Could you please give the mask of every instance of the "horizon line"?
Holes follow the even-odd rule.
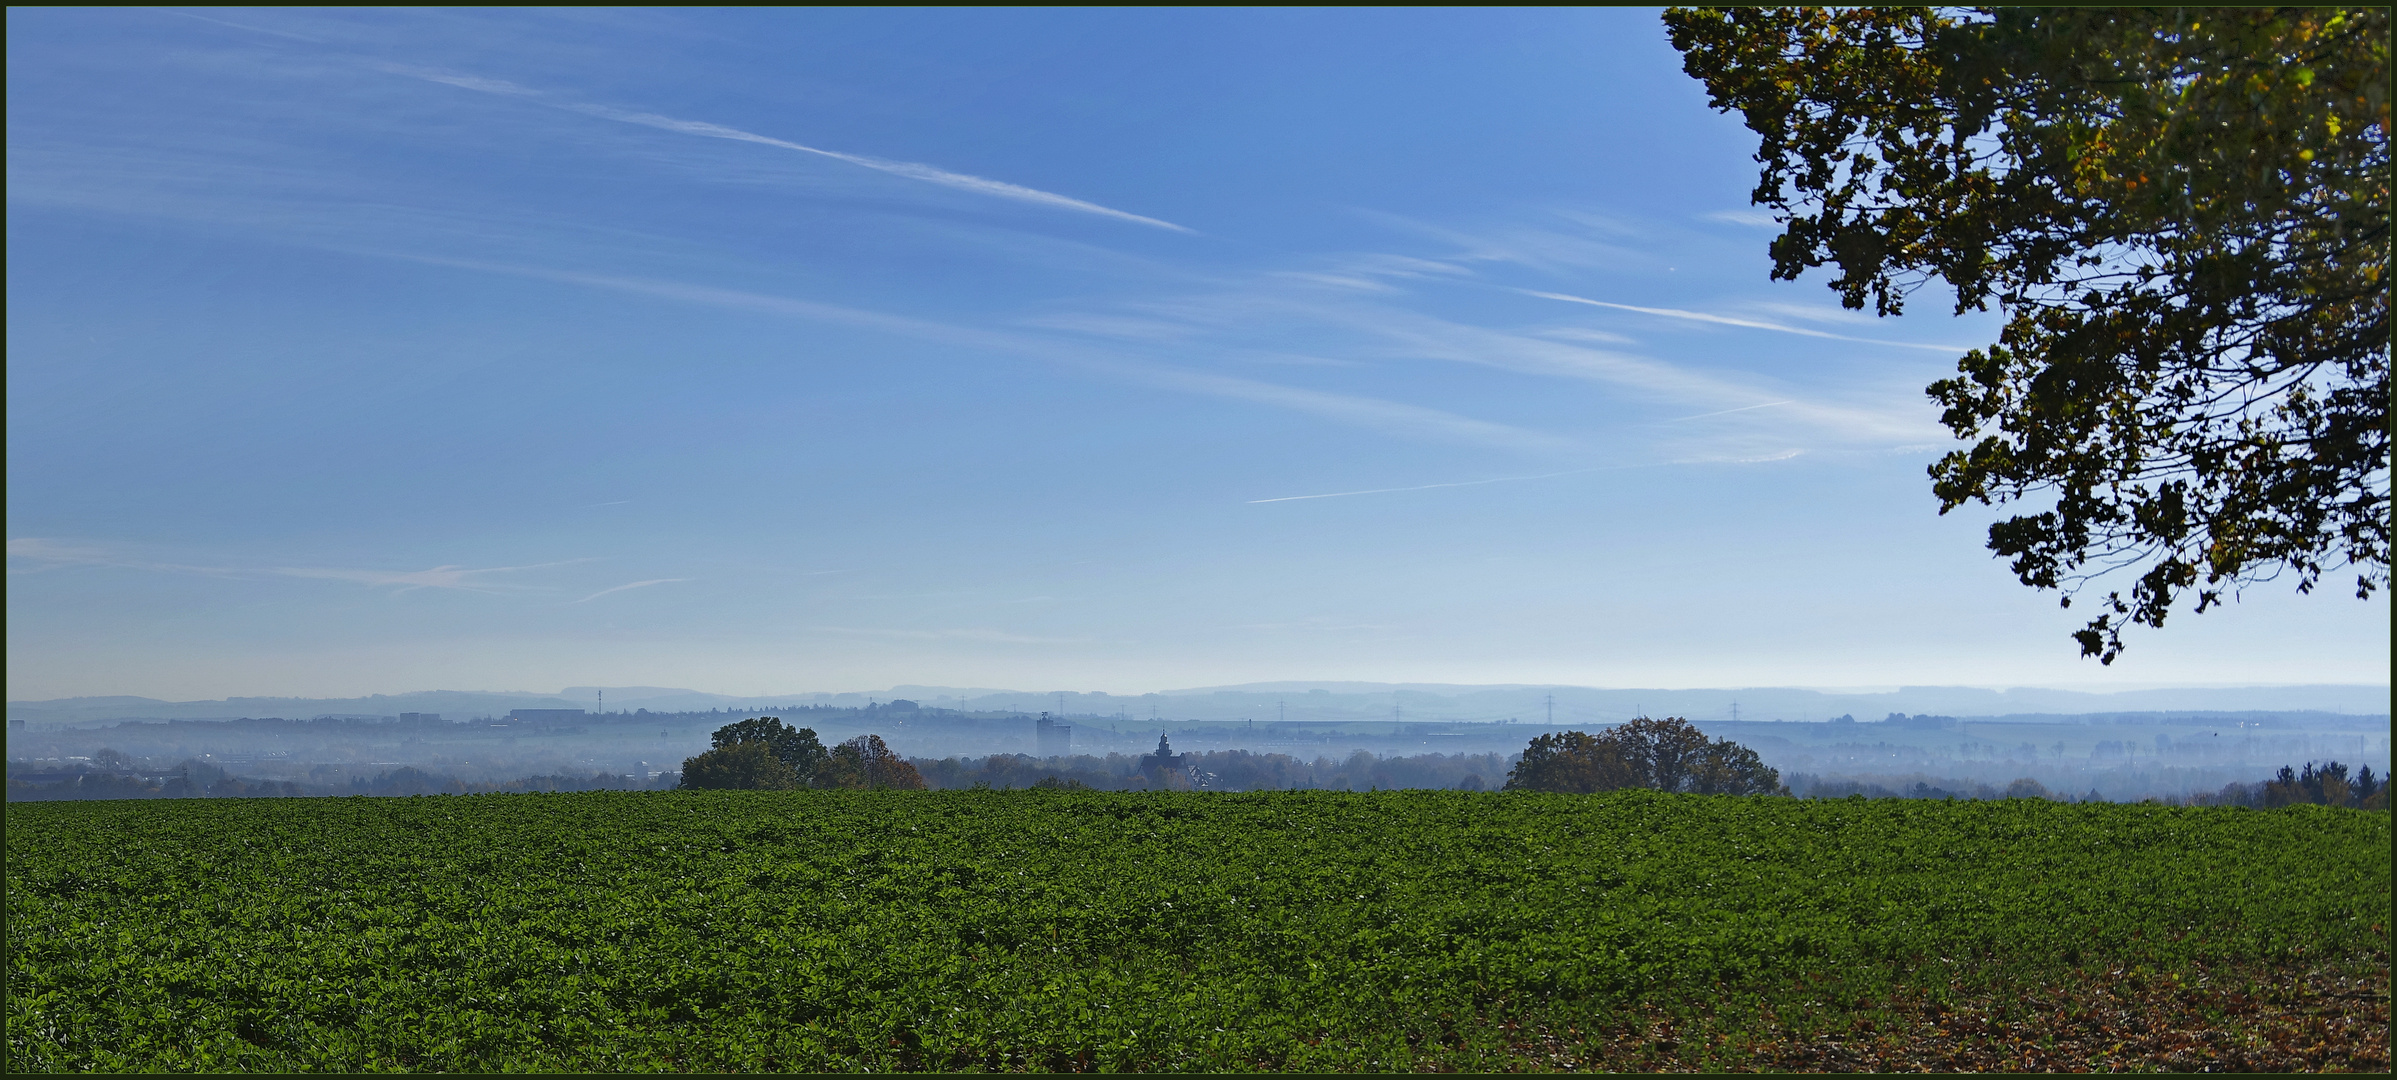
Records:
[[[885,689],[734,694],[685,688],[577,685],[556,691],[435,689],[346,695],[229,695],[223,698],[169,699],[130,694],[93,694],[41,699],[9,699],[4,705],[30,707],[82,701],[129,699],[169,705],[197,705],[243,701],[358,701],[446,694],[559,699],[576,690],[638,689],[664,692],[626,703],[671,696],[702,696],[730,703],[809,698],[901,696],[902,692],[965,691],[977,698],[1012,695],[1128,698],[1161,697],[1232,691],[1259,693],[1305,693],[1319,688],[1330,694],[1435,689],[1469,691],[1540,690],[1677,693],[1791,691],[1843,696],[1879,696],[1915,691],[1970,690],[2002,694],[2019,691],[2066,693],[2096,697],[2150,692],[2315,689],[2391,690],[2388,682],[2296,682],[2152,683],[2114,689],[2087,689],[2068,684],[1990,683],[1849,684],[1843,685],[1766,684],[1686,686],[1596,686],[1587,684],[1526,682],[1496,683],[1381,682],[1360,680],[1280,680],[1255,683],[1203,685],[1151,691],[1122,693],[1100,690],[1026,690],[899,684]],[[1338,687],[1375,687],[1380,691],[1344,690]]]

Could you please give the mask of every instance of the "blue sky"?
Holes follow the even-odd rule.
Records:
[[[1710,109],[1645,11],[13,11],[8,15],[8,697],[127,693],[171,698],[651,684],[750,694],[939,684],[1132,691],[1289,678],[1649,686],[2386,682],[2386,606],[2265,586],[2226,611],[2177,618],[2108,670],[2074,655],[2075,615],[2020,586],[1981,547],[1987,512],[1938,516],[1922,470],[1948,443],[1921,389],[1995,328],[1927,291],[1897,320],[1843,311],[1819,280],[1771,283],[1746,129]]]

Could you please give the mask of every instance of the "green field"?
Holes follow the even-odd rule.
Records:
[[[2345,979],[2377,1015],[2385,1068],[2390,815],[2306,806],[2272,811],[2089,804],[1423,792],[1199,794],[695,792],[300,800],[197,800],[10,805],[6,824],[10,1070],[1375,1069],[1787,1064],[1774,1047],[1880,1031],[1931,1008],[1942,1038],[1972,1009],[2040,1016],[2052,996],[2190,993],[2229,1031],[2286,978]]]

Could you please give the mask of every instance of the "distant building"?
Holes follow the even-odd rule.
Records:
[[[1186,755],[1173,754],[1168,737],[1161,733],[1157,749],[1153,754],[1144,756],[1139,760],[1142,770],[1178,770],[1185,767]]]
[[[588,718],[590,714],[584,709],[513,709],[508,715],[509,720],[532,723],[558,723],[579,722]]]
[[[1936,730],[1953,729],[1959,726],[1954,717],[1920,714],[1910,717],[1905,714],[1893,712],[1886,717],[1883,723],[1898,728],[1908,730]]]
[[[1070,756],[1071,726],[1055,722],[1049,713],[1043,712],[1036,722],[1036,734],[1037,756],[1046,758]]]
[[[398,715],[401,723],[437,723],[441,721],[443,714],[435,713],[409,713],[405,712]]]

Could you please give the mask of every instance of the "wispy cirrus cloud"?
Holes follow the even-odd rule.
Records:
[[[1124,380],[1174,390],[1277,407],[1402,436],[1549,454],[1580,449],[1579,440],[1377,397],[1316,390],[1196,370],[1153,361],[1118,350],[1077,346],[1049,337],[982,329],[799,299],[671,281],[393,253],[393,258],[541,279],[752,312],[859,326],[946,344],[986,348],[1072,366]]]
[[[9,539],[6,554],[23,564],[10,567],[11,574],[77,567],[99,567],[235,578],[283,577],[341,581],[408,591],[424,588],[487,592],[536,588],[491,581],[490,576],[537,570],[590,561],[581,559],[526,565],[476,568],[453,564],[408,571],[325,567],[249,567],[200,565],[140,558],[109,546],[30,537]]]
[[[106,546],[45,538],[21,537],[8,540],[6,550],[10,560],[22,560],[11,565],[8,572],[12,574],[29,573],[79,566],[108,567],[229,577],[239,572],[232,569],[138,559]]]
[[[405,591],[423,588],[487,591],[526,589],[532,586],[495,583],[486,579],[490,576],[548,568],[586,560],[568,560],[559,562],[515,566],[472,568],[456,565],[445,565],[417,571],[297,567],[275,567],[254,572],[280,576],[345,581],[376,587],[390,587]]]
[[[915,640],[953,640],[1003,644],[1088,644],[1094,639],[1084,637],[1055,637],[1028,635],[983,628],[964,628],[925,630],[862,628],[830,626],[809,627],[812,632],[845,636]]]
[[[1594,344],[1619,340],[1616,336],[1544,329],[1526,333],[1443,318],[1404,305],[1324,291],[1309,295],[1287,289],[1251,288],[1142,306],[1146,312],[1208,330],[1240,334],[1337,331],[1352,351],[1387,359],[1426,359],[1556,378],[1613,385],[1679,404],[1727,406],[1769,396],[1739,379]]]
[[[1781,223],[1772,213],[1759,210],[1723,210],[1704,215],[1706,219],[1725,223],[1756,227],[1779,227]]]
[[[1638,345],[1638,340],[1624,335],[1581,327],[1553,327],[1539,332],[1541,336],[1562,340],[1609,345]]]
[[[225,20],[183,11],[164,10],[161,14],[176,16],[252,33],[267,35],[314,44],[324,44],[323,39],[276,29]]]
[[[1433,360],[1607,386],[1627,393],[1615,397],[1636,414],[1641,400],[1677,410],[1650,418],[1613,413],[1616,421],[1573,437],[1555,436],[1538,449],[1552,453],[1572,444],[1577,458],[1601,446],[1648,461],[1747,460],[1794,444],[1820,448],[1895,440],[1918,442],[1932,433],[1912,393],[1891,397],[1861,386],[1837,395],[1849,400],[1801,399],[1784,381],[1764,375],[1664,359],[1612,346],[1636,344],[1618,335],[1572,327],[1503,328],[1434,315],[1409,301],[1281,275],[1262,274],[1215,293],[1133,302],[1126,309],[1182,331],[1152,331],[1153,340],[1174,340],[1179,348],[1227,358],[1258,341],[1336,341],[1331,359],[1348,364]],[[1757,413],[1774,409],[1770,422],[1669,432],[1655,426]],[[1803,336],[1831,336],[1792,327]],[[1645,443],[1635,451],[1624,439]]]
[[[1100,216],[1183,233],[1193,232],[1188,227],[1047,191],[921,164],[825,149],[710,122],[690,120],[605,105],[560,99],[545,92],[503,80],[396,64],[376,64],[386,72],[477,92],[521,98],[565,111],[687,135],[751,143],[824,157],[880,172],[986,196]]]
[[[1781,316],[1809,321],[1862,326],[1879,324],[1882,320],[1870,312],[1817,305],[1806,305],[1772,301],[1762,301],[1743,306]]]
[[[1668,308],[1647,307],[1602,301],[1566,294],[1525,289],[1519,291],[1534,297],[1697,322],[1764,330],[1817,338],[1941,352],[1953,355],[1968,351],[1971,346],[1892,341],[1832,333],[1763,320]]]
[[[1473,232],[1380,211],[1357,211],[1361,216],[1386,226],[1453,245],[1454,250],[1436,260],[1419,261],[1460,268],[1468,264],[1513,264],[1554,274],[1602,267],[1643,267],[1656,263],[1653,254],[1603,237],[1630,239],[1635,231],[1610,219],[1588,214],[1560,213],[1573,226],[1563,229],[1532,224],[1515,224]]]
[[[1639,466],[1600,466],[1596,467],[1531,475],[1502,477],[1474,480],[1379,488],[1316,494],[1264,498],[1247,500],[1248,505],[1303,501],[1356,496],[1479,486],[1537,480],[1635,467]]]
[[[1272,276],[1302,282],[1361,292],[1396,292],[1398,288],[1376,278],[1364,275],[1329,273],[1313,271],[1273,271]]]
[[[1719,410],[1687,416],[1671,418],[1662,422],[1671,423],[1739,413],[1762,409],[1795,404],[1795,402],[1788,400],[1782,400]]]
[[[1170,341],[1192,337],[1192,329],[1186,325],[1155,319],[1130,316],[1089,314],[1060,314],[1036,316],[1019,320],[1018,325],[1043,330],[1058,330],[1104,337],[1141,341]]]
[[[1154,365],[1124,366],[1120,370],[1129,377],[1165,387],[1278,407],[1400,435],[1542,454],[1569,453],[1583,448],[1580,440],[1463,416],[1442,410],[1359,395],[1324,392],[1249,379]]]
[[[1450,279],[1471,276],[1472,270],[1453,262],[1389,253],[1367,253],[1350,256],[1342,262],[1341,269],[1348,273],[1411,279]]]
[[[527,250],[491,258],[465,255],[467,233],[484,238],[489,223],[428,213],[386,222],[373,238],[349,235],[338,222],[284,222],[283,240],[347,253],[534,279],[737,311],[858,327],[973,351],[1000,352],[1142,385],[1302,413],[1403,438],[1583,460],[1601,431],[1558,433],[1410,401],[1372,369],[1391,360],[1430,359],[1624,387],[1691,415],[1734,410],[1788,393],[1736,374],[1712,372],[1608,347],[1635,343],[1604,331],[1554,326],[1517,331],[1434,316],[1407,295],[1424,287],[1471,281],[1477,257],[1436,259],[1377,252],[1330,256],[1301,271],[1275,267],[1232,276],[1192,273],[1184,276],[1225,286],[1221,292],[1131,301],[1116,311],[1052,311],[1010,320],[1012,327],[986,327],[657,276],[580,268],[626,263],[625,252],[599,252],[560,270],[546,252]],[[1787,412],[1804,426],[1871,440],[1893,426],[1877,409],[1792,408]],[[1268,364],[1346,370],[1337,387],[1299,386],[1219,370]],[[295,212],[292,199],[274,199],[249,207],[263,232]],[[1665,441],[1748,439],[1756,432],[1674,435]],[[222,225],[223,207],[193,206],[187,212]],[[90,185],[53,184],[63,198]],[[636,252],[649,266],[671,260]],[[445,240],[429,252],[418,240]]]
[[[1207,322],[1162,303],[1155,312],[1053,312],[1011,320],[1013,328],[989,328],[656,276],[556,268],[541,229],[566,223],[486,220],[474,215],[387,205],[382,193],[361,210],[327,192],[309,191],[306,198],[206,198],[133,187],[95,205],[93,192],[116,190],[70,171],[54,170],[40,190],[43,198],[95,209],[170,216],[216,229],[238,224],[245,235],[359,256],[534,279],[744,312],[857,327],[970,350],[1000,352],[1168,390],[1291,410],[1400,437],[1548,455],[1580,448],[1577,439],[1367,392],[1298,387],[1204,370],[1226,364],[1321,368],[1362,368],[1360,360],[1274,344],[1225,345],[1209,338]],[[1387,295],[1381,281],[1441,281],[1471,274],[1456,263],[1401,255],[1363,254],[1333,260],[1326,274],[1341,282],[1255,274],[1285,292]],[[569,231],[577,267],[688,261],[680,250],[624,250],[587,244],[581,233]],[[117,178],[184,174],[188,161],[126,161]],[[1351,327],[1410,322],[1404,307],[1392,302],[1350,322]],[[1377,328],[1361,340],[1390,341],[1392,334]],[[493,258],[468,251],[516,248]],[[1525,358],[1498,366],[1542,367]],[[11,200],[26,196],[25,185],[12,184]],[[261,185],[267,178],[242,174],[234,178]],[[1192,272],[1188,279],[1221,279]]]
[[[1722,455],[1692,457],[1638,464],[1599,466],[1538,474],[1366,489],[1294,496],[1284,496],[1246,500],[1246,505],[1254,505],[1436,490],[1536,481],[1593,473],[1692,465],[1727,464],[1760,464],[1789,460],[1803,454],[1802,450],[1787,449],[1779,451],[1742,456]]]
[[[687,581],[692,580],[687,578],[666,578],[632,582],[600,590],[573,602],[577,604],[586,603],[611,594],[663,584]]]

